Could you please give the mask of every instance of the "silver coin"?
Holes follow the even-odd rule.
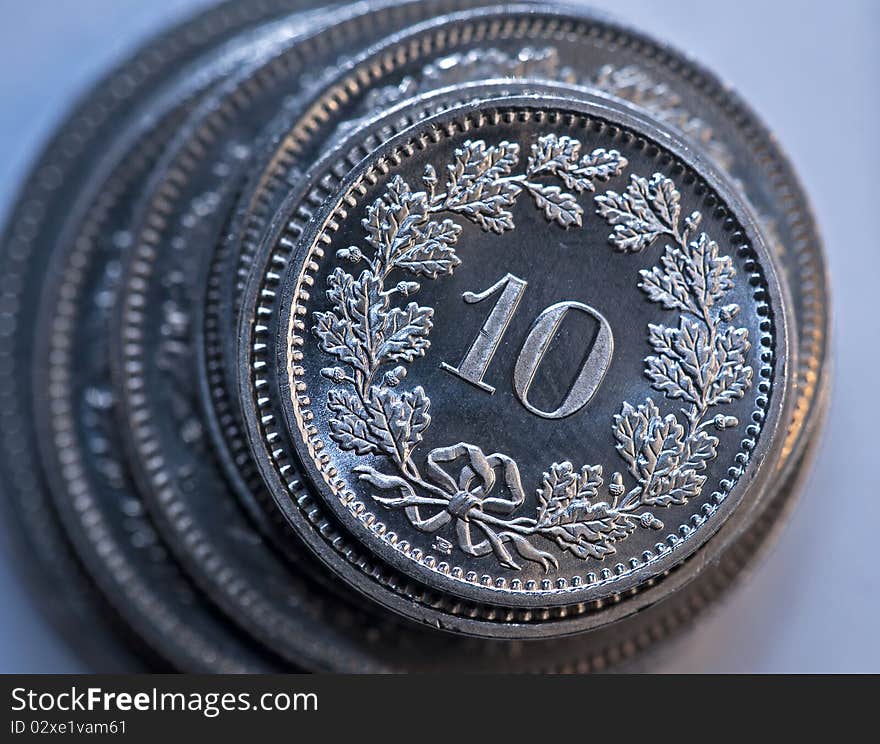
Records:
[[[344,577],[379,601],[423,620],[438,615],[464,632],[533,636],[597,625],[600,613],[584,613],[598,602],[658,580],[732,518],[745,519],[781,446],[775,432],[784,408],[789,353],[783,296],[762,238],[744,209],[715,173],[645,121],[606,102],[580,102],[543,93],[502,104],[495,100],[439,115],[388,141],[328,194],[325,174],[314,174],[311,193],[281,220],[287,226],[271,243],[284,256],[291,241],[299,245],[287,270],[252,276],[248,296],[255,315],[242,318],[242,393],[255,450],[273,494],[303,538]],[[375,559],[449,599],[426,601],[374,563],[364,569],[360,552],[313,527],[314,511],[329,510]],[[500,626],[486,609],[479,621],[459,617],[480,607],[506,607],[523,613],[521,622]],[[286,484],[290,462],[301,461],[319,496],[309,500],[298,480]],[[533,613],[564,607],[553,623],[529,622]],[[601,189],[590,211],[577,198]],[[457,245],[472,245],[470,265],[459,256]],[[297,454],[286,451],[280,433],[285,428]],[[466,310],[489,299],[482,314]],[[303,205],[327,205],[310,215]]]
[[[501,12],[491,9],[470,11],[417,28],[376,46],[324,80],[312,101],[306,103],[307,117],[290,125],[290,132],[268,153],[244,194],[228,245],[217,255],[206,305],[205,362],[214,379],[205,392],[209,422],[224,434],[216,442],[219,451],[229,450],[240,468],[246,461],[247,443],[242,436],[236,405],[227,392],[236,368],[237,285],[249,274],[259,240],[282,196],[333,130],[339,134],[355,120],[400,99],[446,85],[493,77],[521,77],[573,83],[607,92],[642,107],[653,117],[677,129],[729,174],[756,209],[792,298],[799,345],[798,399],[780,466],[784,467],[813,430],[814,402],[824,384],[828,316],[824,266],[820,241],[805,197],[783,154],[757,118],[729,89],[691,60],[630,29],[580,12],[506,8]]]
[[[121,255],[128,247],[127,221],[133,201],[163,145],[180,124],[187,111],[217,79],[252,54],[245,45],[221,49],[212,60],[202,60],[187,73],[175,68],[183,80],[167,82],[126,116],[128,122],[91,167],[89,183],[78,184],[53,237],[44,244],[52,248],[53,256],[32,257],[31,270],[45,273],[35,282],[44,304],[30,313],[40,321],[29,342],[36,347],[37,368],[34,374],[36,439],[55,504],[79,556],[107,599],[149,648],[170,663],[197,670],[269,670],[281,668],[277,660],[234,632],[182,575],[153,529],[129,477],[116,426],[116,396],[110,384],[109,355],[106,348]]]
[[[497,643],[487,646],[481,646],[428,637],[411,629],[392,625],[388,631],[379,635],[361,652],[375,654],[372,668],[419,669],[429,662],[420,659],[417,649],[435,649],[437,660],[431,668],[437,669],[436,663],[446,668],[507,669],[546,669],[567,668],[573,664],[585,665],[590,658],[601,658],[601,644],[590,639],[567,642],[545,642],[539,646],[531,645],[527,654],[520,646]],[[328,625],[322,631],[321,637],[329,640],[335,636],[339,642],[339,631],[333,629],[332,623],[351,614],[351,609],[338,603],[333,611],[325,612]],[[237,546],[241,556],[223,557],[218,567],[218,573],[240,564],[242,556],[250,555],[249,560],[254,560],[258,552],[242,551],[241,546]],[[166,278],[176,272],[168,270],[173,264],[163,264],[140,276],[145,277],[153,274]],[[259,570],[273,576],[279,569],[268,562],[272,554],[266,553]],[[347,159],[356,159],[360,156],[344,148],[345,155],[338,156],[336,170],[344,166]],[[234,519],[222,501],[212,502],[214,511],[222,510],[224,520]],[[152,296],[139,303],[145,307],[161,307],[167,303]],[[356,152],[365,154],[379,142],[374,134],[365,147],[362,143]],[[161,245],[156,245],[149,261],[162,261],[165,254]],[[152,332],[142,326],[137,334],[140,343],[147,342]],[[348,624],[356,634],[365,626],[352,615]],[[197,510],[181,512],[188,519],[203,520]],[[395,123],[404,116],[393,111],[386,119]],[[311,595],[302,595],[305,602],[326,601]],[[391,125],[379,123],[376,130],[384,134]],[[279,602],[285,595],[280,592],[275,597],[267,596],[270,602]],[[241,524],[232,522],[230,530],[241,531]],[[207,495],[213,500],[217,494],[209,490]],[[285,610],[282,604],[272,617]],[[188,503],[195,504],[194,497],[187,496]],[[429,100],[424,105],[438,105]],[[279,624],[279,637],[284,626]],[[253,586],[261,582],[258,576]],[[193,494],[198,489],[188,489]],[[463,94],[450,93],[454,97]],[[186,244],[195,244],[191,239]]]

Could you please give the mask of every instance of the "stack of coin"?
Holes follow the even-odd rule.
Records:
[[[215,7],[155,40],[98,84],[60,128],[23,187],[3,237],[0,366],[0,474],[24,563],[38,570],[49,608],[100,669],[114,663],[190,671],[595,671],[623,664],[686,625],[756,559],[790,506],[824,410],[828,314],[824,259],[806,198],[773,137],[744,103],[695,62],[647,36],[582,9],[532,4],[494,6],[474,0],[375,0],[323,9],[304,0],[236,0]]]

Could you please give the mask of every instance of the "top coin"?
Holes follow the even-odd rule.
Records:
[[[718,174],[650,122],[610,101],[525,96],[477,103],[433,117],[389,141],[355,169],[302,235],[281,233],[278,242],[297,240],[299,249],[280,282],[282,312],[276,334],[261,322],[251,326],[251,397],[280,396],[294,448],[324,503],[374,556],[436,591],[487,605],[536,608],[588,603],[655,580],[707,540],[727,520],[745,518],[766,476],[785,394],[789,350],[781,290],[757,226]],[[337,570],[374,595],[380,582],[336,555]],[[323,540],[303,518],[292,522],[310,543]],[[292,493],[275,491],[285,513],[297,515]],[[278,364],[276,389],[266,391],[265,365]],[[274,272],[260,277],[263,297],[273,296]],[[259,434],[273,443],[270,421]]]

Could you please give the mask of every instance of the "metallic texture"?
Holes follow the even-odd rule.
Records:
[[[63,124],[27,180],[2,236],[3,322],[0,326],[0,474],[17,541],[40,580],[50,611],[99,669],[134,667],[196,671],[600,671],[635,657],[685,624],[748,567],[791,509],[827,398],[827,293],[821,245],[800,185],[772,137],[742,101],[690,59],[632,29],[580,10],[524,4],[495,7],[479,0],[378,0],[326,7],[300,0],[231,0],[160,36],[97,85]]]

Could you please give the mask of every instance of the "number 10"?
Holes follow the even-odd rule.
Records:
[[[580,302],[565,301],[549,306],[538,315],[521,348],[514,367],[513,386],[519,399],[527,410],[543,418],[559,419],[572,415],[585,406],[596,392],[610,365],[613,352],[613,337],[607,320],[596,310]],[[599,331],[574,383],[560,405],[553,411],[544,411],[529,403],[528,396],[542,360],[566,315],[569,311],[583,312],[599,322]],[[512,320],[527,285],[525,281],[509,273],[487,290],[479,293],[465,292],[462,299],[469,304],[476,304],[494,295],[501,289],[501,294],[468,351],[457,367],[442,362],[443,368],[490,394],[496,391],[483,378]]]

